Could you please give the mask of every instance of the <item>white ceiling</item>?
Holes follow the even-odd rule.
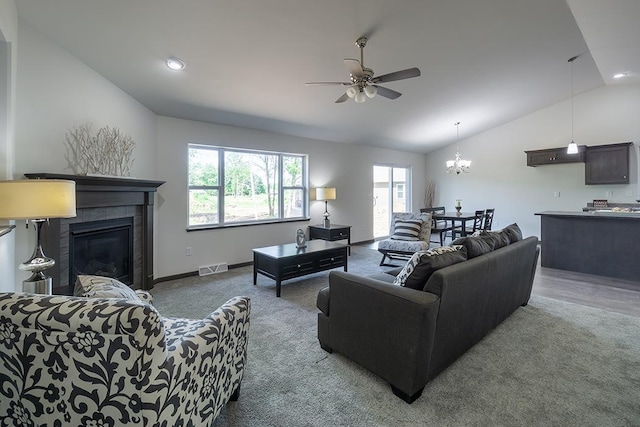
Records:
[[[427,152],[455,141],[455,122],[460,121],[460,138],[465,138],[571,97],[570,56],[581,55],[574,63],[575,94],[605,84],[640,83],[640,0],[567,0],[519,0],[108,0],[20,0],[16,2],[20,18],[56,42],[159,115],[234,125],[312,138],[422,152]],[[360,57],[354,40],[363,35],[369,37],[364,63],[379,75],[411,67],[420,67],[423,76],[384,85],[404,94],[394,101],[379,96],[360,105],[351,100],[342,104],[333,103],[345,90],[339,86],[305,87],[307,81],[348,81],[348,74],[342,59]],[[168,56],[180,57],[188,66],[182,73],[168,70],[163,63]],[[609,77],[620,70],[632,73],[621,82]]]

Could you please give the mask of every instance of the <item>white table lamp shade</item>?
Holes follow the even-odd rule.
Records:
[[[325,187],[321,188],[316,188],[316,200],[335,200],[336,198],[336,189],[334,188],[328,188]]]
[[[27,219],[67,218],[76,216],[75,181],[46,179],[32,180],[22,180],[0,181],[0,219],[20,220]]]

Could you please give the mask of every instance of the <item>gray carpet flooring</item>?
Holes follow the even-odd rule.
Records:
[[[421,398],[409,405],[393,395],[389,385],[373,374],[337,353],[329,354],[321,350],[316,337],[317,311],[315,301],[318,290],[327,285],[328,271],[283,282],[281,298],[276,298],[274,281],[259,275],[257,287],[252,285],[252,267],[242,267],[212,276],[190,278],[160,283],[153,290],[154,304],[162,315],[173,317],[202,318],[234,295],[246,295],[252,298],[251,320],[247,367],[239,400],[228,404],[215,422],[215,426],[570,426],[640,426],[640,319],[533,295],[528,306],[520,308],[507,320],[427,385]],[[349,259],[349,272],[369,274],[390,269],[377,266],[381,257],[375,250],[355,246]]]

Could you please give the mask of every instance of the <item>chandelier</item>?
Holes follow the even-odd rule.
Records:
[[[454,160],[448,160],[446,163],[447,169],[447,173],[452,173],[459,174],[462,172],[468,173],[470,170],[471,161],[461,159],[458,147],[459,133],[459,129],[460,121],[454,124],[456,127],[456,152]]]

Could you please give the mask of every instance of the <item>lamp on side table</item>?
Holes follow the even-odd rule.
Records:
[[[49,218],[67,218],[76,216],[75,182],[66,180],[43,179],[41,180],[20,180],[0,181],[0,219],[11,220],[31,220],[36,231],[36,246],[30,258],[19,266],[20,270],[31,272],[31,276],[23,282],[23,291],[33,293],[52,294],[52,280],[43,271],[55,265],[55,260],[45,255],[42,248],[41,241],[42,228]]]
[[[327,202],[329,200],[336,200],[336,188],[331,188],[323,187],[316,189],[316,200],[325,201],[325,211],[323,215],[324,216],[323,225],[326,228],[330,228],[330,223]]]

